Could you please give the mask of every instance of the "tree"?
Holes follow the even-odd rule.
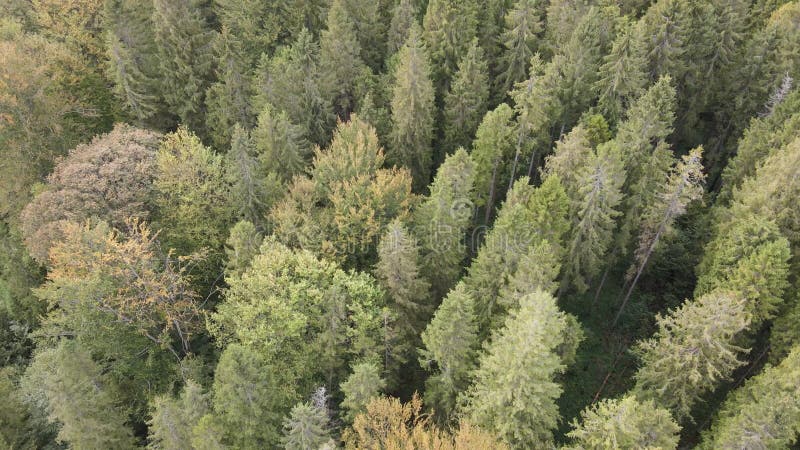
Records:
[[[358,80],[367,69],[360,56],[361,48],[356,33],[355,27],[345,5],[345,0],[334,0],[327,14],[327,29],[322,31],[320,39],[320,67],[321,75],[320,88],[325,98],[329,101],[340,118],[347,118],[355,108],[355,102],[359,97],[356,93],[356,84]]]
[[[477,318],[475,314],[475,302],[463,282],[456,285],[443,300],[426,329],[422,333],[423,348],[420,353],[420,365],[433,373],[427,380],[425,393],[426,401],[434,407],[438,414],[448,417],[455,412],[457,396],[468,388],[471,372],[476,366],[479,343]]]
[[[156,45],[158,50],[159,76],[161,80],[160,92],[171,111],[177,114],[183,124],[193,130],[200,132],[204,130],[204,118],[206,110],[204,103],[205,94],[213,78],[212,71],[213,61],[212,44],[214,35],[207,23],[200,5],[194,0],[181,0],[177,1],[155,0],[152,19]]]
[[[63,340],[56,347],[41,350],[34,358],[23,377],[23,391],[31,398],[43,403],[47,411],[49,421],[61,423],[57,437],[58,441],[76,448],[135,448],[132,430],[125,425],[125,415],[118,408],[102,374],[102,368],[98,366],[87,351],[74,341]]]
[[[263,224],[263,213],[269,205],[269,196],[268,187],[255,152],[254,141],[250,133],[237,124],[233,131],[230,149],[226,155],[228,174],[231,179],[231,198],[232,206],[237,216],[254,223]]]
[[[430,193],[413,212],[413,231],[420,243],[422,273],[429,280],[436,299],[443,297],[455,283],[463,270],[462,266],[468,250],[466,239],[467,230],[471,223],[473,214],[473,188],[475,172],[475,164],[464,149],[460,148],[453,154],[448,156],[438,170],[433,182],[429,187]]]
[[[389,161],[397,165],[408,167],[413,175],[415,190],[422,190],[430,180],[430,173],[432,161],[432,144],[434,121],[434,90],[430,78],[430,72],[427,54],[417,26],[412,26],[405,44],[399,52],[391,103],[392,119],[393,124],[390,140]]]
[[[210,252],[202,275],[213,278],[216,265],[220,260],[229,227],[233,220],[230,189],[224,157],[215,153],[204,145],[196,135],[182,127],[165,137],[156,156],[155,203],[157,211],[155,221],[162,229],[161,236],[165,243],[176,250],[181,255],[187,255],[205,248]]]
[[[600,96],[598,102],[605,116],[609,118],[612,123],[617,123],[622,120],[624,114],[631,106],[634,100],[639,97],[645,88],[647,77],[647,63],[641,41],[637,40],[634,34],[634,26],[630,21],[622,19],[617,26],[619,30],[610,53],[604,57],[604,62],[600,69],[600,76],[594,86]]]
[[[64,221],[80,222],[92,216],[109,221],[114,226],[121,226],[130,218],[149,219],[152,208],[151,199],[153,192],[156,152],[160,138],[158,134],[125,125],[117,125],[110,133],[96,137],[88,144],[79,145],[65,158],[60,161],[48,179],[47,185],[21,213],[21,226],[28,250],[40,263],[47,263],[50,248],[62,238],[60,227]]]
[[[210,412],[210,402],[202,387],[192,380],[188,380],[181,393],[180,397],[176,399],[166,396],[160,396],[155,398],[152,403],[152,416],[148,423],[148,429],[149,448],[163,450],[174,450],[185,449],[188,443],[192,442],[194,435],[193,431],[203,416]]]
[[[665,315],[657,318],[658,329],[653,337],[640,342],[635,349],[641,361],[640,370],[635,374],[636,384],[632,392],[641,401],[652,399],[658,407],[669,409],[678,421],[689,416],[693,404],[703,395],[714,389],[718,383],[728,378],[743,363],[737,358],[744,350],[734,344],[737,335],[750,324],[750,316],[747,311],[745,299],[733,293],[718,290],[689,302]]]
[[[486,112],[489,98],[489,89],[488,70],[483,51],[475,38],[463,59],[459,62],[458,69],[448,92],[444,99],[444,136],[448,154],[460,147],[468,147],[474,138],[474,134]]]
[[[321,448],[325,445],[333,442],[330,435],[329,424],[329,418],[325,410],[311,403],[299,403],[292,408],[288,418],[284,419],[283,425],[284,431],[282,443],[287,450],[294,450],[317,449]]]
[[[475,185],[477,205],[484,207],[484,225],[488,225],[491,218],[495,200],[500,197],[497,193],[500,186],[504,186],[508,176],[506,165],[513,149],[514,126],[512,120],[514,112],[505,102],[486,115],[478,128],[471,155],[476,165]]]
[[[648,62],[648,72],[651,80],[656,80],[660,77],[668,75],[677,80],[681,80],[688,68],[684,58],[691,44],[689,40],[692,25],[689,2],[685,0],[659,0],[652,5],[638,23],[636,29],[636,39],[644,44],[644,49]]]
[[[253,349],[233,342],[223,351],[216,369],[213,388],[213,402],[215,415],[223,425],[224,435],[223,442],[230,446],[241,448],[264,448],[277,446],[280,441],[282,420],[290,405],[297,401],[297,394],[290,384],[286,384],[286,374],[281,374],[276,366],[270,364],[268,358]]]
[[[466,394],[465,414],[472,422],[496,434],[511,446],[530,447],[542,446],[553,439],[552,431],[556,428],[559,418],[558,407],[556,401],[562,392],[561,386],[555,382],[555,377],[566,369],[556,349],[565,341],[564,332],[567,326],[567,316],[557,308],[555,299],[550,295],[540,291],[521,298],[520,309],[511,312],[504,326],[487,346],[475,374],[475,382]]]
[[[267,104],[272,105],[278,113],[285,112],[292,123],[300,126],[303,131],[303,137],[313,143],[320,145],[326,145],[330,138],[330,130],[335,121],[329,101],[321,92],[321,75],[319,67],[319,48],[308,29],[302,29],[291,46],[284,46],[271,57],[262,55],[255,73],[253,107],[254,111],[263,111]]]
[[[227,256],[225,272],[225,276],[228,281],[241,276],[249,267],[253,259],[259,252],[263,237],[252,223],[242,219],[231,228],[229,237],[226,243],[225,251]]]
[[[538,0],[517,0],[514,5],[505,15],[505,30],[500,38],[505,48],[501,61],[503,71],[498,81],[501,85],[501,92],[511,91],[515,84],[526,79],[528,64],[538,48],[538,36],[542,31],[542,11]]]
[[[284,111],[279,111],[267,103],[258,116],[256,127],[252,130],[252,138],[255,151],[258,156],[260,172],[264,174],[273,174],[284,182],[289,182],[294,175],[302,173],[305,168],[311,153],[311,146],[304,136],[303,128],[290,121],[288,114]]]
[[[783,295],[788,286],[790,247],[788,241],[782,235],[773,221],[757,215],[748,215],[737,219],[735,223],[726,234],[717,235],[706,247],[701,263],[698,267],[698,280],[694,295],[698,296],[722,288],[737,292],[747,300],[747,308],[752,317],[752,327],[757,327],[764,322],[775,317],[783,303]]]
[[[800,340],[800,335],[795,325],[800,318],[800,295],[796,295],[791,301],[787,301],[783,311],[774,320],[770,333],[770,360],[776,362],[787,355],[791,350]]]
[[[466,1],[444,0],[432,0],[428,2],[423,21],[424,37],[430,56],[432,71],[432,77],[437,92],[441,94],[447,92],[451,78],[457,69],[457,65],[466,54],[477,32],[477,4],[471,0]]]
[[[222,28],[227,30],[230,35],[240,44],[246,67],[254,67],[262,53],[271,53],[279,45],[287,42],[290,36],[294,36],[300,31],[302,18],[298,16],[298,11],[275,4],[266,3],[256,0],[215,0],[213,4],[215,14]]]
[[[369,0],[345,0],[345,6],[348,14],[353,23],[360,48],[360,58],[373,72],[377,73],[382,69],[386,54],[387,29],[390,11],[395,2],[386,0],[373,1]]]
[[[363,361],[354,365],[352,369],[353,371],[347,379],[342,383],[341,388],[344,397],[341,406],[345,413],[345,418],[348,422],[352,422],[359,414],[366,410],[367,406],[373,398],[378,397],[386,384],[385,380],[381,378],[379,366],[374,363],[367,361]]]
[[[390,57],[400,50],[407,40],[410,29],[416,22],[416,18],[417,14],[413,0],[400,0],[395,6],[392,12],[392,16],[387,39],[387,56]]]
[[[583,449],[606,449],[649,448],[676,449],[678,445],[678,435],[680,428],[667,410],[657,407],[653,401],[638,401],[634,396],[626,396],[620,399],[603,400],[588,407],[581,413],[581,422],[574,421],[573,430],[568,434],[574,445],[568,448]]]
[[[645,214],[644,227],[640,234],[639,245],[635,254],[635,262],[628,274],[628,278],[632,279],[614,323],[616,324],[631,294],[649,259],[662,236],[670,231],[676,218],[684,213],[688,204],[693,201],[701,198],[703,194],[702,184],[705,178],[702,165],[702,147],[697,147],[684,156],[682,161],[674,168],[667,182],[660,191],[658,202],[652,205]]]
[[[798,386],[800,382],[800,352],[795,348],[779,365],[766,367],[763,372],[748,380],[744,386],[733,391],[725,400],[715,418],[710,430],[704,434],[704,440],[700,447],[704,449],[741,447],[750,448],[781,448],[790,447],[796,443],[800,418],[800,405],[798,401]]]

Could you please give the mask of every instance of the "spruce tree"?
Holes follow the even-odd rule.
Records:
[[[463,59],[459,62],[458,71],[455,75],[449,91],[444,99],[444,143],[448,154],[460,147],[469,147],[474,137],[476,131],[487,109],[489,97],[489,87],[488,70],[483,51],[475,38]]]
[[[630,108],[633,101],[641,95],[645,88],[647,79],[647,61],[642,47],[643,43],[636,39],[632,23],[626,19],[622,19],[617,26],[619,30],[610,52],[604,58],[604,62],[600,69],[600,75],[595,85],[599,97],[598,104],[605,115],[613,123],[617,124],[623,119],[625,112]]]
[[[231,190],[233,207],[238,216],[255,224],[263,225],[263,215],[270,205],[265,178],[256,155],[252,137],[250,133],[237,124],[233,129],[231,147],[227,155],[228,170],[232,185]]]
[[[325,411],[310,403],[299,403],[292,408],[289,417],[285,418],[283,424],[284,431],[282,442],[286,450],[293,450],[318,449],[332,442],[330,435],[329,424],[329,419]]]
[[[253,115],[250,107],[251,91],[250,66],[248,66],[239,44],[231,34],[227,28],[223,28],[221,33],[217,34],[213,43],[216,63],[216,75],[217,81],[211,85],[206,93],[205,100],[207,108],[206,126],[214,144],[219,148],[226,148],[231,139],[233,127],[237,124],[249,129],[253,124]]]
[[[796,444],[800,426],[800,393],[797,389],[800,385],[800,350],[796,347],[778,365],[766,367],[763,372],[746,381],[744,386],[738,388],[728,395],[716,416],[710,430],[705,433],[700,449],[734,448],[789,448]]]
[[[258,116],[256,125],[251,134],[252,143],[255,152],[258,156],[259,170],[262,176],[272,173],[284,182],[289,182],[293,176],[302,172],[306,165],[311,152],[311,146],[304,136],[303,128],[291,122],[288,114],[284,111],[279,111],[267,103]]]
[[[211,407],[208,396],[203,391],[202,386],[189,379],[181,392],[180,398],[174,399],[168,396],[160,396],[155,398],[152,403],[152,416],[148,423],[148,431],[149,449],[178,450],[186,448],[187,444],[192,442],[194,435],[194,429],[200,422],[204,415],[210,413]]]
[[[385,387],[386,383],[380,375],[380,369],[375,363],[367,361],[357,363],[353,366],[351,375],[341,384],[341,390],[344,396],[341,406],[345,413],[345,417],[348,422],[352,422],[359,414],[365,411],[367,406],[373,398],[378,397]]]
[[[387,57],[390,57],[400,50],[407,40],[409,32],[412,26],[416,21],[417,12],[415,8],[415,2],[412,0],[400,0],[392,11],[392,17],[387,39]]]
[[[536,291],[542,291],[551,294],[555,294],[558,287],[558,277],[562,266],[561,261],[562,257],[557,246],[553,245],[546,239],[533,245],[520,259],[515,270],[508,279],[507,284],[501,287],[497,303],[504,311],[510,311],[518,308],[521,297]]]
[[[201,4],[195,0],[154,0],[153,24],[158,53],[161,83],[161,94],[172,111],[177,114],[183,124],[196,132],[200,133],[204,132],[205,114],[205,94],[212,80],[213,57],[212,46],[214,35],[207,23]]]
[[[495,201],[502,198],[499,193],[508,181],[508,169],[507,165],[514,148],[514,136],[513,111],[505,102],[485,115],[477,131],[471,154],[472,158],[476,165],[475,182],[476,204],[484,208],[484,225],[488,225],[493,213]]]
[[[505,15],[505,29],[500,39],[505,48],[501,61],[503,72],[498,80],[500,92],[508,92],[517,83],[526,79],[529,62],[538,48],[538,39],[543,29],[542,18],[541,2],[537,0],[517,0],[512,8]]]
[[[320,60],[319,64],[321,74],[320,89],[324,96],[333,107],[340,118],[346,119],[355,108],[356,101],[359,97],[356,92],[356,83],[367,69],[360,57],[361,49],[352,20],[345,5],[345,0],[334,0],[327,14],[327,29],[322,31],[320,39]]]
[[[409,32],[408,39],[399,53],[391,104],[393,126],[390,141],[388,160],[397,165],[408,167],[412,172],[415,190],[422,190],[429,183],[432,160],[432,143],[435,111],[433,86],[430,79],[430,72],[427,54],[417,26],[413,26]]]
[[[731,376],[734,370],[743,363],[737,358],[744,350],[734,344],[737,335],[749,325],[750,317],[746,307],[745,299],[733,293],[718,290],[686,303],[668,314],[657,318],[658,329],[653,337],[637,344],[636,352],[641,360],[641,366],[635,376],[636,382],[633,393],[641,402],[651,399],[660,407],[669,409],[677,420],[688,417],[695,402]]]
[[[648,74],[651,80],[656,80],[660,77],[668,75],[675,79],[680,81],[688,68],[685,62],[685,56],[691,43],[689,40],[691,31],[690,3],[685,0],[658,0],[649,8],[636,27],[636,39],[644,45],[645,54],[648,60]]]
[[[343,0],[348,15],[352,21],[360,49],[360,58],[375,74],[381,70],[386,56],[387,28],[390,15],[390,8],[395,4],[394,0]],[[332,7],[327,13],[331,14]]]
[[[511,312],[503,328],[497,332],[480,357],[479,366],[475,373],[475,382],[465,395],[464,413],[471,422],[496,434],[510,445],[523,448],[542,447],[553,440],[553,432],[560,418],[556,401],[562,393],[562,388],[554,379],[566,369],[557,349],[565,342],[564,332],[567,328],[567,315],[558,309],[555,299],[550,295],[540,291],[520,298],[520,309]]]
[[[242,275],[249,267],[254,257],[258,254],[263,238],[252,223],[245,220],[241,220],[230,229],[230,235],[226,243],[225,250],[226,254],[225,277],[228,282]]]
[[[438,170],[433,182],[430,186],[430,193],[414,211],[413,222],[413,232],[420,242],[422,273],[429,280],[436,299],[443,297],[456,282],[463,269],[463,264],[468,252],[467,231],[472,221],[474,211],[473,198],[473,190],[475,171],[475,164],[464,149],[460,148],[453,154],[447,157]]]
[[[603,400],[588,407],[581,412],[581,422],[574,422],[572,431],[567,434],[572,439],[572,445],[565,448],[576,449],[611,449],[644,448],[677,449],[678,443],[678,435],[680,428],[667,410],[657,407],[653,401],[640,401],[632,396],[626,396],[620,399]]]
[[[444,417],[449,417],[455,410],[457,396],[468,387],[471,372],[476,366],[479,343],[477,318],[474,311],[475,303],[464,283],[459,283],[445,297],[428,326],[422,334],[423,348],[420,353],[420,365],[433,373],[426,382],[426,401],[436,409],[437,413]]]
[[[436,92],[441,95],[448,90],[451,79],[457,69],[457,65],[466,54],[473,40],[477,35],[477,3],[473,0],[429,0],[423,20],[424,37],[430,57],[432,70],[432,78],[436,87]]]

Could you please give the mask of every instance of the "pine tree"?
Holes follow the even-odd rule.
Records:
[[[513,111],[505,102],[485,115],[477,131],[471,154],[472,158],[476,165],[475,181],[476,203],[484,208],[484,224],[488,225],[492,215],[495,201],[502,198],[498,193],[508,180],[507,164],[514,147],[514,139]]]
[[[153,24],[158,53],[161,83],[161,94],[172,111],[178,115],[184,125],[197,132],[203,132],[206,108],[204,102],[206,92],[213,78],[212,73],[213,58],[212,47],[214,35],[207,23],[200,5],[196,0],[180,0],[174,1],[154,0]]]
[[[520,310],[511,312],[504,326],[494,337],[481,357],[479,367],[475,373],[475,382],[466,394],[465,415],[474,423],[496,434],[510,445],[524,448],[541,447],[552,441],[559,419],[558,407],[556,401],[562,392],[561,386],[555,382],[555,377],[566,369],[557,351],[564,342],[564,332],[567,326],[567,316],[559,310],[553,297],[540,291],[523,297],[520,301]]]
[[[507,13],[505,17],[505,30],[500,38],[505,48],[501,61],[503,71],[498,81],[502,87],[498,90],[508,92],[517,83],[527,79],[528,64],[538,48],[538,38],[543,29],[542,24],[542,17],[541,2],[537,0],[517,0],[514,5]]]
[[[442,94],[448,90],[451,78],[457,69],[457,65],[467,53],[470,46],[477,33],[477,4],[472,0],[459,1],[455,0],[429,0],[423,21],[424,37],[431,60],[432,76],[437,93]]]
[[[135,448],[132,432],[125,424],[126,420],[125,414],[115,404],[115,400],[103,373],[103,369],[91,357],[90,353],[75,341],[62,340],[55,348],[45,349],[36,354],[27,369],[22,382],[24,391],[30,398],[43,399],[49,422],[57,422],[61,425],[58,431],[57,440],[76,448]]]
[[[150,442],[148,448],[163,450],[178,450],[186,448],[187,444],[191,442],[194,437],[193,430],[199,423],[203,416],[210,412],[210,403],[201,386],[192,380],[188,380],[181,393],[180,398],[174,399],[168,396],[160,396],[155,398],[152,403],[152,416],[148,423],[148,438]]]
[[[373,398],[378,397],[387,383],[381,378],[379,367],[374,363],[366,361],[355,364],[352,369],[353,371],[347,379],[342,383],[341,388],[344,395],[344,399],[341,404],[342,408],[345,412],[345,417],[348,422],[352,422],[356,416],[365,410],[367,405]]]
[[[658,199],[645,213],[642,229],[640,233],[638,248],[635,253],[635,261],[627,276],[631,281],[614,322],[617,323],[630,296],[650,257],[656,248],[662,236],[670,232],[676,219],[684,213],[688,204],[701,198],[703,194],[703,183],[705,178],[702,165],[702,147],[697,147],[689,152],[673,170],[666,184],[659,190]]]
[[[447,147],[448,154],[460,147],[468,147],[474,138],[475,132],[486,112],[489,98],[489,89],[488,70],[483,51],[475,39],[464,57],[460,62],[449,91],[444,99],[444,142]]]
[[[242,220],[232,227],[225,248],[226,256],[225,277],[228,282],[242,275],[249,267],[254,257],[258,254],[263,238],[252,223],[245,220]]]
[[[227,155],[228,169],[232,184],[231,191],[234,207],[238,216],[253,223],[263,225],[263,215],[269,206],[269,200],[265,178],[259,166],[259,162],[256,156],[251,134],[237,124],[233,129],[231,147]]]
[[[283,111],[279,111],[267,103],[258,116],[256,127],[252,130],[252,139],[255,152],[258,156],[259,170],[262,175],[273,173],[284,182],[289,182],[293,176],[302,172],[305,168],[311,152],[310,144],[305,138],[301,127],[291,122],[287,113]]]
[[[221,33],[217,34],[213,43],[216,65],[216,77],[218,81],[211,85],[205,95],[205,101],[207,109],[206,125],[213,141],[217,148],[225,148],[231,140],[232,129],[238,124],[250,130],[253,124],[253,115],[250,108],[251,90],[250,68],[247,63],[239,44],[231,34],[227,28],[223,28]]]
[[[430,323],[422,334],[423,348],[420,353],[420,365],[433,373],[426,383],[426,402],[434,406],[438,414],[447,417],[454,413],[458,394],[465,391],[468,386],[471,372],[476,366],[479,343],[477,318],[474,311],[475,303],[464,283],[458,283],[443,300]]]
[[[620,399],[603,400],[588,407],[581,412],[581,422],[573,422],[573,429],[568,435],[572,440],[573,445],[565,448],[584,449],[611,449],[644,448],[677,449],[678,443],[678,435],[680,428],[667,410],[657,407],[653,401],[638,401],[634,396],[626,396]]]
[[[410,29],[416,22],[417,13],[415,9],[415,5],[413,0],[400,0],[392,11],[392,17],[387,40],[387,56],[391,56],[400,50],[407,40]]]
[[[685,57],[691,44],[689,40],[692,26],[689,1],[684,0],[658,0],[649,8],[636,27],[636,39],[644,44],[645,54],[648,60],[648,73],[652,81],[660,77],[668,75],[677,80],[681,80],[688,68],[685,62]]]
[[[387,29],[391,8],[394,4],[395,0],[344,0],[347,13],[353,23],[360,49],[360,58],[373,72],[378,73],[382,68],[386,57]],[[331,10],[327,12],[330,16]]]
[[[515,270],[509,278],[507,284],[501,287],[497,303],[504,311],[510,311],[519,307],[520,298],[535,291],[540,291],[555,294],[558,287],[558,276],[560,272],[562,255],[558,251],[558,247],[545,240],[532,246],[520,259]]]
[[[422,272],[429,280],[436,299],[443,297],[455,283],[459,277],[468,251],[468,246],[466,240],[467,230],[472,221],[473,211],[473,188],[475,172],[475,164],[464,149],[460,148],[453,154],[447,157],[438,170],[433,182],[430,186],[430,193],[414,211],[413,222],[413,232],[420,242]]]
[[[731,448],[789,448],[797,443],[797,436],[800,431],[800,407],[798,387],[800,383],[800,351],[796,347],[779,365],[766,367],[763,372],[748,380],[743,387],[738,388],[728,395],[721,407],[710,430],[704,434],[704,439],[699,448],[704,449]]]
[[[669,409],[677,420],[681,420],[689,416],[693,404],[703,395],[711,391],[721,382],[729,378],[735,369],[743,363],[737,358],[744,350],[734,344],[737,335],[749,325],[750,319],[744,299],[735,294],[723,291],[716,291],[691,301],[663,316],[657,318],[658,329],[653,337],[637,344],[636,352],[641,360],[641,366],[635,377],[637,382],[632,393],[641,401],[652,399],[660,407]]]
[[[257,0],[213,0],[214,12],[220,24],[222,29],[227,29],[233,39],[239,43],[243,54],[246,67],[254,67],[262,53],[272,53],[277,46],[285,42],[289,36],[294,36],[300,29],[302,19],[296,17],[298,12],[277,3],[264,2]]]
[[[284,419],[283,426],[284,431],[282,443],[285,449],[290,450],[320,449],[331,442],[329,418],[325,409],[319,407],[311,403],[299,403],[292,408],[289,417]]]
[[[647,77],[647,61],[644,54],[643,43],[636,39],[634,32],[634,25],[624,18],[617,26],[619,30],[610,53],[604,57],[604,62],[600,69],[600,76],[594,87],[599,95],[599,105],[604,114],[613,123],[619,123],[623,118],[625,113],[631,106],[633,101],[641,95],[645,88]]]
[[[344,0],[334,0],[328,12],[327,19],[327,29],[322,31],[320,39],[320,60],[319,64],[321,73],[320,88],[324,96],[333,107],[340,118],[347,118],[355,108],[355,102],[359,97],[356,92],[356,83],[367,69],[360,57],[361,49],[352,20],[349,16]]]
[[[432,158],[432,143],[435,111],[433,86],[430,80],[430,73],[427,54],[417,26],[413,26],[409,32],[409,37],[399,53],[391,104],[393,125],[390,141],[389,162],[409,168],[413,175],[415,190],[421,190],[429,183]]]

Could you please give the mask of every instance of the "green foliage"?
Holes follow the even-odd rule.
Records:
[[[288,418],[284,419],[283,425],[284,431],[282,442],[286,450],[294,450],[318,449],[331,442],[329,419],[325,409],[310,403],[297,403],[292,409]]]
[[[623,19],[617,25],[619,30],[610,52],[604,58],[604,62],[600,69],[600,76],[595,86],[599,94],[599,107],[613,123],[617,123],[624,117],[624,113],[630,108],[633,102],[644,91],[647,77],[647,62],[642,42],[636,39],[633,24]]]
[[[152,418],[148,421],[149,433],[149,448],[163,450],[174,450],[185,449],[188,443],[193,442],[193,431],[204,415],[210,412],[209,400],[200,385],[189,379],[181,392],[180,397],[176,399],[168,396],[160,396],[155,398],[152,404]]]
[[[511,312],[504,326],[493,338],[480,358],[479,367],[475,373],[475,382],[466,394],[465,414],[474,423],[491,431],[512,446],[530,448],[545,448],[553,438],[552,431],[556,428],[559,418],[558,408],[555,402],[562,392],[561,386],[555,382],[555,377],[566,369],[557,351],[565,339],[564,332],[567,328],[567,316],[559,310],[554,299],[551,295],[539,291],[522,297],[519,310]]]
[[[424,37],[431,59],[432,77],[438,93],[443,93],[448,90],[451,78],[455,74],[458,64],[467,53],[470,46],[477,33],[477,3],[472,0],[461,1],[453,0],[429,0],[423,21]]]
[[[503,198],[498,194],[508,181],[508,171],[506,164],[514,148],[514,136],[513,111],[507,104],[503,103],[485,115],[477,131],[471,154],[476,166],[475,181],[475,192],[476,204],[485,208],[484,224],[488,225],[491,217],[495,200]]]
[[[441,415],[448,416],[455,412],[457,395],[467,389],[470,378],[470,372],[476,367],[478,344],[478,324],[474,309],[476,303],[463,283],[458,283],[444,299],[422,335],[423,348],[420,353],[420,364],[433,373],[426,383],[426,400]]]
[[[392,16],[387,39],[387,56],[393,55],[400,50],[407,40],[410,29],[416,22],[417,13],[415,9],[415,2],[412,0],[400,0],[396,5],[392,11]]]
[[[460,62],[449,91],[444,98],[444,136],[448,154],[460,147],[469,147],[474,137],[475,132],[486,112],[489,98],[488,66],[485,60],[483,51],[475,38],[464,57]]]
[[[502,92],[507,92],[517,83],[526,79],[528,64],[538,48],[538,38],[542,31],[542,15],[541,2],[537,0],[517,0],[514,5],[505,15],[505,30],[500,39],[505,47],[501,60],[503,71],[499,81]]]
[[[657,406],[671,410],[676,419],[681,420],[688,417],[695,402],[731,376],[733,370],[742,365],[739,355],[745,351],[734,344],[736,336],[749,325],[750,319],[745,300],[733,292],[715,291],[691,301],[663,316],[657,318],[658,329],[653,337],[640,342],[637,346],[636,351],[641,360],[641,367],[636,375],[636,384],[633,394],[642,401],[652,399]]]
[[[432,161],[432,143],[435,112],[433,85],[430,78],[430,71],[427,53],[418,28],[415,24],[410,30],[406,42],[398,54],[398,61],[394,76],[395,82],[392,92],[391,108],[393,125],[390,137],[390,146],[389,161],[395,164],[407,167],[412,171],[415,189],[420,190],[430,182],[430,173]]]
[[[385,380],[381,379],[379,366],[374,363],[369,361],[362,361],[354,365],[352,369],[353,371],[341,385],[341,390],[344,396],[341,406],[345,413],[345,418],[348,422],[352,422],[356,416],[366,410],[367,406],[372,399],[380,395],[386,384]]]
[[[790,351],[800,340],[800,333],[796,325],[800,319],[800,294],[788,302],[781,314],[774,320],[770,335],[770,359],[775,362],[788,355]]]
[[[100,367],[93,361],[88,351],[75,342],[63,340],[58,346],[40,351],[26,371],[23,381],[23,390],[30,399],[45,405],[49,421],[61,423],[56,440],[76,448],[135,448],[131,429],[126,426],[126,419],[116,407],[114,392],[110,390]]]
[[[249,267],[254,257],[258,254],[264,237],[259,233],[254,225],[250,222],[244,220],[239,222],[231,228],[229,237],[226,243],[225,250],[227,257],[226,261],[225,274],[226,280],[232,280],[242,275]]]
[[[583,449],[611,449],[644,448],[677,449],[678,443],[678,433],[680,429],[667,410],[657,407],[653,401],[639,401],[630,395],[620,399],[604,400],[592,405],[581,413],[581,422],[573,423],[573,431],[568,433],[574,444],[568,448]]]
[[[795,348],[779,365],[766,367],[763,372],[748,380],[745,385],[733,391],[722,405],[710,430],[705,434],[705,438],[700,448],[706,449],[742,447],[747,448],[788,448],[796,443],[800,418],[800,405],[797,392],[800,385],[800,352]]]
[[[258,116],[257,124],[252,133],[253,144],[259,161],[260,173],[265,174],[274,173],[277,177],[286,182],[290,181],[293,176],[302,172],[310,155],[310,145],[304,137],[302,128],[291,122],[286,112],[279,112],[268,103]]]
[[[367,69],[360,57],[361,49],[353,22],[346,9],[345,0],[334,0],[327,14],[327,29],[321,33],[320,42],[320,60],[319,65],[321,73],[320,89],[323,95],[331,104],[339,117],[346,118],[355,108],[355,102],[359,97],[356,92],[356,84],[359,78]]]

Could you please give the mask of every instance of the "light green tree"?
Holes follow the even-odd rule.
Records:
[[[488,67],[485,60],[483,51],[475,38],[463,59],[459,62],[458,69],[454,77],[449,90],[444,98],[444,142],[447,147],[448,154],[460,147],[469,147],[477,129],[486,112],[489,98],[489,88]]]
[[[231,229],[225,248],[226,255],[225,278],[229,281],[241,276],[249,267],[253,259],[259,252],[263,240],[263,236],[250,221],[243,220],[236,223]]]
[[[176,399],[169,396],[158,396],[152,402],[152,416],[148,423],[148,437],[149,443],[148,448],[162,450],[178,450],[187,448],[187,444],[191,443],[194,435],[193,431],[204,415],[208,414],[211,410],[209,398],[201,386],[192,380],[188,380],[181,393],[180,397]]]
[[[488,225],[493,213],[495,202],[503,197],[499,194],[508,181],[508,170],[507,163],[514,148],[514,134],[513,111],[507,104],[503,103],[485,115],[477,131],[471,154],[472,159],[476,164],[475,181],[475,192],[476,204],[484,208],[484,225]]]
[[[450,81],[457,69],[457,65],[467,53],[470,46],[477,33],[477,3],[473,0],[460,1],[452,0],[432,0],[427,3],[427,7],[423,20],[424,38],[430,55],[432,74],[437,93],[442,94],[449,89]]]
[[[351,373],[341,386],[341,390],[344,395],[344,399],[340,405],[345,412],[345,417],[348,422],[352,422],[356,416],[366,410],[367,404],[374,398],[379,396],[386,384],[385,380],[380,376],[380,368],[374,362],[366,361],[362,361],[354,365]]]
[[[542,2],[535,0],[517,0],[505,16],[505,29],[500,39],[505,48],[501,57],[502,73],[498,81],[501,92],[508,92],[517,83],[526,79],[529,62],[539,47],[538,40],[543,30],[542,21]]]
[[[359,97],[356,91],[356,84],[367,68],[361,58],[361,48],[357,37],[354,23],[348,13],[344,0],[334,0],[327,14],[327,28],[322,31],[320,39],[320,57],[319,64],[321,76],[320,89],[324,96],[330,103],[339,117],[345,119],[354,110],[356,101]]]

